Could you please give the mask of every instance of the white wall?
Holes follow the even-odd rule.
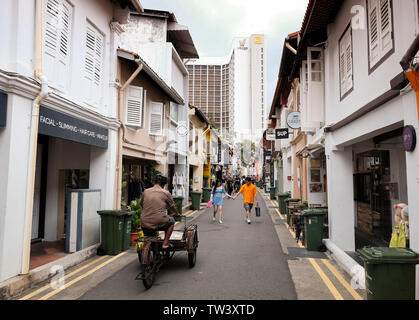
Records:
[[[390,89],[390,80],[400,73],[402,70],[399,63],[410,45],[415,38],[416,28],[415,29],[417,11],[415,5],[415,1],[410,0],[404,1],[393,1],[393,6],[395,46],[395,53],[390,56],[381,66],[369,75],[368,60],[368,38],[367,29],[353,29],[353,59],[354,91],[347,96],[343,101],[340,101],[339,79],[339,40],[351,20],[351,7],[357,5],[365,5],[365,0],[349,0],[344,2],[333,24],[329,25],[328,46],[325,52],[326,80],[326,124],[335,123],[349,115]]]
[[[355,251],[354,215],[353,178],[352,155],[352,148],[348,147],[341,151],[334,151],[330,148],[326,147],[326,152],[328,176],[328,192],[329,238],[339,247],[345,251]],[[328,135],[325,140],[333,138]]]
[[[90,166],[90,146],[77,143],[61,139],[51,137],[49,143],[47,179],[47,190],[45,214],[45,241],[57,241],[58,202],[59,190],[59,170],[72,169],[88,170]]]

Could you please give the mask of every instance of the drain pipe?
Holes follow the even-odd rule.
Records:
[[[121,208],[122,182],[122,167],[123,163],[122,158],[122,146],[124,137],[124,133],[125,127],[123,119],[123,109],[125,89],[130,85],[135,78],[141,71],[143,69],[143,65],[140,59],[135,59],[136,64],[137,62],[138,67],[130,77],[119,90],[118,115],[119,120],[121,121],[121,125],[118,130],[118,147],[117,156],[116,179],[116,185],[114,207],[119,210]]]
[[[42,32],[43,16],[42,12],[43,8],[43,0],[39,0],[36,2],[37,20],[39,23],[37,31],[38,47],[37,57],[38,63],[38,67],[36,71],[36,76],[39,80],[41,85],[41,90],[37,97],[33,100],[31,112],[30,141],[29,140],[28,171],[28,179],[26,189],[26,204],[24,228],[24,237],[22,263],[22,274],[28,274],[29,269],[32,221],[33,212],[34,190],[36,167],[37,145],[39,118],[39,111],[41,102],[49,96],[48,80],[42,72]]]

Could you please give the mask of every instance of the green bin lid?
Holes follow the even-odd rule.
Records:
[[[290,198],[285,200],[287,202],[299,202],[302,200],[300,199],[294,198]]]
[[[122,216],[129,215],[130,216],[134,214],[135,213],[134,211],[118,210],[101,210],[96,212],[101,216],[104,215],[118,216]]]
[[[192,191],[191,194],[201,194],[201,192],[197,191]]]
[[[308,209],[303,211],[303,215],[308,216],[319,216],[326,215],[326,211],[318,209]]]
[[[357,255],[367,264],[397,263],[419,264],[419,255],[415,252],[409,249],[401,248],[374,247],[364,247],[366,248],[356,250]]]
[[[278,195],[282,197],[288,197],[291,195],[288,193],[279,193]]]

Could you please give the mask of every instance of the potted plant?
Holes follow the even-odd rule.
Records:
[[[132,219],[131,229],[130,244],[131,246],[135,246],[136,244],[135,240],[139,237],[138,233],[140,229],[141,223],[141,218],[142,208],[139,203],[141,201],[139,199],[131,201],[129,208],[129,210],[134,212]]]

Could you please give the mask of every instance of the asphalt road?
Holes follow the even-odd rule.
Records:
[[[252,214],[252,224],[248,225],[245,221],[245,215],[241,195],[234,201],[227,198],[224,202],[224,210],[223,225],[212,221],[212,209],[206,209],[194,221],[198,226],[199,246],[195,268],[189,269],[186,252],[177,253],[158,273],[153,287],[146,291],[141,281],[136,281],[135,278],[140,269],[138,260],[132,262],[92,288],[79,298],[83,300],[104,300],[108,299],[141,300],[153,300],[157,299],[170,300],[206,299],[249,300],[261,299],[274,300],[297,300],[297,295],[287,262],[288,256],[283,251],[267,208],[264,202],[258,194],[261,210],[261,217],[256,217],[253,209]],[[183,223],[176,228],[183,228]]]

